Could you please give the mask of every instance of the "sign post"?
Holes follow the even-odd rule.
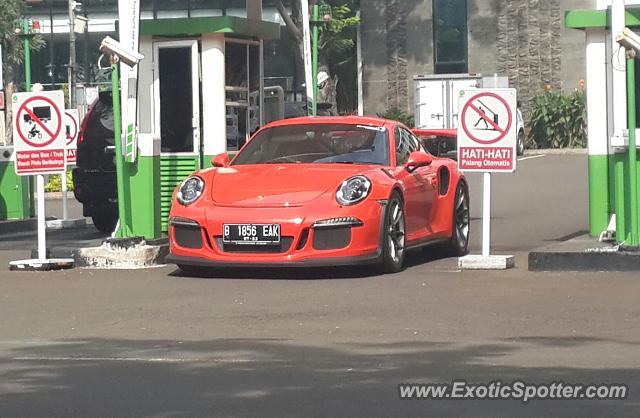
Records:
[[[68,197],[67,170],[68,166],[76,164],[77,141],[79,133],[79,113],[77,109],[66,109],[63,115],[65,143],[65,171],[61,175],[62,203],[63,215],[62,219],[58,219],[47,221],[46,226],[51,229],[63,229],[81,226],[85,225],[86,221],[85,218],[69,219],[68,212]]]
[[[47,270],[73,267],[73,259],[48,259],[46,252],[46,236],[44,174],[62,174],[65,170],[65,148],[66,138],[63,127],[64,101],[63,91],[51,91],[35,93],[17,93],[12,96],[14,145],[15,153],[15,172],[19,176],[37,175],[37,195],[38,259],[11,261],[10,270]]]
[[[517,140],[516,121],[516,89],[474,89],[462,91],[459,98],[460,120],[458,128],[458,168],[464,172],[483,172],[482,255],[468,255],[459,259],[459,267],[465,269],[506,269],[514,266],[513,256],[498,256],[490,254],[491,216],[491,173],[514,173],[516,168],[516,148]]]

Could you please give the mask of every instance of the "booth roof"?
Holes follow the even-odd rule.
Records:
[[[600,28],[610,28],[611,24],[611,18],[608,10],[570,10],[565,12],[565,27],[577,29]],[[626,26],[631,27],[635,27],[640,26],[640,8],[626,8]]]
[[[280,24],[271,22],[250,20],[242,18],[230,16],[221,16],[217,17],[177,18],[145,20],[140,20],[140,34],[152,36],[176,36],[199,35],[209,33],[225,33],[232,34],[243,37],[253,37],[266,40],[273,39],[278,39],[280,35]]]

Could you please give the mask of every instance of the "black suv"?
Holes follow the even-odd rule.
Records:
[[[82,123],[78,139],[76,168],[73,169],[74,193],[77,200],[83,204],[83,215],[91,217],[96,228],[101,232],[110,233],[115,229],[118,217],[114,138],[112,97],[110,91],[100,92],[98,99],[90,107]]]

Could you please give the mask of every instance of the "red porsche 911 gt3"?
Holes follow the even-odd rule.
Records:
[[[411,131],[398,122],[375,118],[357,117],[304,117],[271,123],[258,131],[230,163],[226,153],[215,156],[212,168],[198,171],[184,181],[176,190],[169,220],[170,254],[167,261],[178,265],[184,272],[209,267],[262,267],[329,266],[378,263],[385,272],[396,272],[402,269],[407,249],[443,241],[452,255],[466,254],[469,237],[469,192],[467,182],[452,159],[434,157],[425,151]]]

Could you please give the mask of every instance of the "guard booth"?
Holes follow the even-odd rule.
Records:
[[[280,24],[228,16],[214,17],[179,18],[140,20],[140,52],[146,57],[139,63],[138,95],[139,147],[138,171],[148,171],[148,176],[138,176],[141,182],[135,188],[153,187],[153,193],[139,200],[132,196],[132,207],[136,210],[159,212],[159,227],[161,232],[166,232],[172,194],[176,186],[195,170],[211,166],[211,158],[221,152],[238,150],[264,122],[263,40],[279,38]],[[144,232],[145,236],[159,236],[158,231]]]
[[[29,210],[30,206],[28,193],[29,187],[28,176],[16,176],[14,166],[15,160],[13,146],[0,146],[0,221],[14,219],[25,219],[29,217]]]
[[[613,231],[619,244],[638,246],[632,240],[633,223],[640,224],[640,217],[637,212],[638,202],[633,200],[634,192],[630,178],[640,176],[632,174],[640,172],[640,160],[632,155],[629,145],[629,132],[634,129],[637,149],[640,132],[636,125],[636,120],[640,120],[640,108],[636,99],[640,93],[640,57],[633,58],[631,67],[624,51],[614,38],[626,27],[640,33],[640,0],[617,1],[597,0],[596,9],[567,11],[565,18],[565,27],[585,31],[585,40],[587,113],[588,117],[589,229],[592,237],[604,237]]]

